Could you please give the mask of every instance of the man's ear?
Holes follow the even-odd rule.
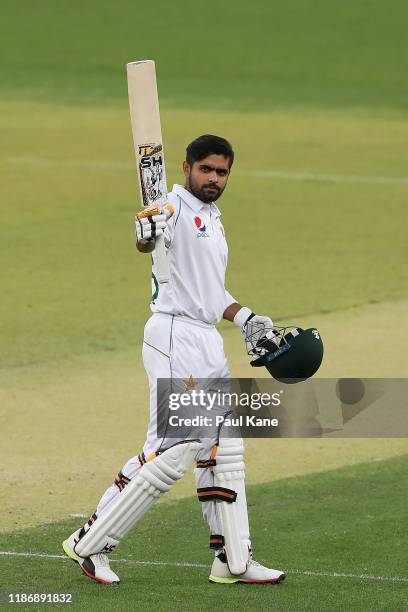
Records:
[[[183,164],[183,171],[186,179],[187,178],[188,178],[190,174],[191,170],[191,168],[190,164],[186,161],[184,161]]]

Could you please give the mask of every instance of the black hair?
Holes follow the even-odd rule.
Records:
[[[224,157],[229,159],[229,165],[230,169],[234,160],[234,152],[229,142],[224,138],[214,135],[207,134],[198,137],[187,146],[186,153],[186,160],[191,166],[194,162],[199,161],[212,154],[223,155]]]

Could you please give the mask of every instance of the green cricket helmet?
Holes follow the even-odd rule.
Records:
[[[257,352],[260,356],[251,362],[251,366],[256,367],[265,366],[274,379],[289,384],[299,382],[311,377],[316,373],[320,366],[323,358],[323,344],[320,333],[316,328],[303,329],[298,327],[286,327],[282,328],[275,328],[267,333],[265,337],[257,342]]]

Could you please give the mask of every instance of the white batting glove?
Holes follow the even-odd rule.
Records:
[[[154,241],[159,236],[163,234],[166,228],[167,220],[174,214],[174,207],[170,204],[166,204],[163,208],[155,207],[144,209],[137,214],[135,218],[135,232],[138,243],[145,244]],[[149,215],[150,210],[152,214]]]
[[[248,307],[242,307],[234,317],[234,323],[241,329],[241,333],[243,334],[248,355],[260,355],[266,352],[265,348],[262,348],[262,344],[268,339],[270,339],[274,336],[273,327],[273,322],[270,317],[257,315],[252,312]]]
[[[167,225],[165,213],[146,217],[139,219],[136,215],[135,222],[135,230],[137,241],[142,244],[145,244],[154,240],[163,233]]]

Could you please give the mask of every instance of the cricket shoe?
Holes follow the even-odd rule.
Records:
[[[265,567],[259,563],[250,558],[246,572],[239,575],[234,575],[229,571],[226,554],[222,551],[214,560],[209,578],[210,582],[223,584],[242,583],[255,583],[260,584],[269,583],[276,584],[281,582],[286,578],[286,574],[281,571]]]
[[[102,553],[93,554],[84,558],[76,554],[75,550],[75,546],[83,534],[83,528],[80,528],[72,534],[63,542],[62,546],[65,553],[69,558],[79,564],[84,574],[90,578],[100,583],[108,585],[117,584],[120,582],[120,578],[110,569],[109,561],[107,555]]]

